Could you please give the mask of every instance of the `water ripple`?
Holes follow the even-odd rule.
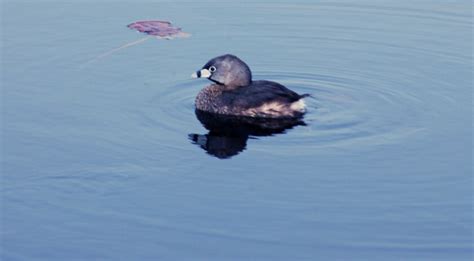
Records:
[[[308,111],[304,121],[309,125],[292,130],[283,138],[274,138],[272,143],[260,142],[257,149],[273,153],[283,152],[291,149],[299,153],[312,153],[315,149],[323,147],[336,147],[359,144],[355,147],[377,145],[396,142],[407,136],[422,130],[418,123],[420,108],[423,104],[423,100],[412,93],[400,91],[396,88],[389,88],[397,82],[385,81],[385,85],[377,79],[364,79],[361,75],[346,73],[344,77],[320,74],[268,72],[256,72],[256,78],[275,80],[300,93],[310,93],[313,97],[307,99]],[[203,81],[189,81],[171,83],[163,88],[153,97],[149,101],[142,111],[142,115],[145,121],[162,130],[169,133],[197,131],[195,129],[186,129],[192,126],[190,122],[199,123],[194,115],[194,98],[197,92],[208,83]]]

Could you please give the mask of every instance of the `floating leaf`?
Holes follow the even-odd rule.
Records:
[[[126,26],[137,31],[148,35],[155,36],[161,38],[171,39],[175,37],[188,37],[191,35],[188,33],[182,32],[181,28],[172,26],[171,22],[165,21],[161,21],[156,20],[152,21],[139,21],[132,23]]]
[[[189,37],[190,34],[182,31],[181,28],[172,26],[172,24],[167,21],[152,20],[150,21],[139,21],[132,23],[126,26],[129,28],[148,35],[147,37],[128,43],[116,48],[106,52],[86,62],[83,66],[90,63],[110,55],[118,51],[134,45],[136,45],[145,41],[152,37],[160,39],[165,39],[182,38]]]

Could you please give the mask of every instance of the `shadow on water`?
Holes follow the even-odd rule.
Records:
[[[195,110],[196,117],[209,132],[206,134],[189,134],[189,138],[193,143],[198,145],[209,154],[221,159],[228,159],[242,152],[246,147],[248,139],[254,137],[271,136],[275,134],[281,134],[286,132],[286,130],[291,129],[296,126],[307,126],[302,118],[269,119],[261,118],[242,117],[221,115]]]

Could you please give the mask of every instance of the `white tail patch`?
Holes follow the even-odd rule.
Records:
[[[302,99],[301,99],[297,101],[292,103],[290,106],[290,109],[295,111],[304,112],[306,111],[306,105],[304,100]]]
[[[304,101],[305,100],[301,99],[288,105],[280,102],[272,102],[266,103],[258,107],[246,110],[243,114],[249,116],[266,115],[278,117],[279,116],[293,116],[295,112],[303,113],[306,112],[306,106]]]

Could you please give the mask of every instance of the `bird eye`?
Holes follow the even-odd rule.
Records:
[[[212,72],[216,71],[216,67],[215,66],[211,66],[210,68],[209,66],[209,71]]]

